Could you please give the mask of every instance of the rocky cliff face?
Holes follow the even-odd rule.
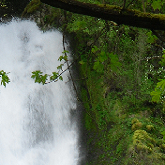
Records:
[[[22,18],[27,18],[36,22],[38,26],[42,28],[43,30],[47,30],[53,27],[59,28],[62,24],[64,20],[63,17],[62,10],[60,9],[54,8],[45,4],[41,3],[40,0],[33,0],[27,5],[22,14]]]

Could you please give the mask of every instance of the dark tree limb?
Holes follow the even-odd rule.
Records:
[[[118,6],[110,5],[106,5],[106,6],[103,4],[98,5],[96,4],[85,3],[74,0],[41,0],[41,2],[45,3],[54,7],[60,8],[71,12],[81,14],[90,16],[105,19],[103,20],[108,20],[113,21],[120,25],[121,24],[123,24],[136,27],[151,29],[158,30],[165,30],[165,15],[163,14],[159,14],[145,13],[137,10],[131,9],[126,9],[122,10],[123,8]]]
[[[159,33],[152,29],[152,33],[156,36],[163,42],[165,42],[165,40],[164,36],[160,35]]]

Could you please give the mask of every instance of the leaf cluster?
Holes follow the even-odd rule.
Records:
[[[61,75],[67,70],[63,71],[63,68],[62,68],[67,61],[68,61],[68,57],[66,53],[68,53],[70,52],[66,50],[62,52],[64,54],[62,55],[58,58],[58,61],[62,62],[60,61],[64,60],[64,63],[63,63],[58,66],[57,65],[57,70],[59,71],[55,72],[52,72],[52,74],[43,74],[43,72],[39,70],[33,71],[32,74],[31,79],[32,77],[35,81],[35,83],[39,83],[43,84],[43,85],[51,82],[55,82],[59,80],[63,80],[63,77]]]
[[[159,79],[159,82],[157,83],[155,88],[154,91],[151,92],[152,100],[154,102],[160,103],[160,102],[164,104],[165,102],[165,80],[164,78],[165,76],[163,76],[163,79]],[[159,63],[163,66],[165,66],[165,51],[163,51],[164,55],[163,53],[162,58],[160,62]],[[164,69],[162,66],[160,74],[162,71],[164,74]]]
[[[160,79],[160,83],[159,81],[156,86],[154,91],[151,92],[152,100],[154,102],[158,102],[156,103],[163,102],[164,102],[165,90],[165,79]]]
[[[1,81],[1,85],[5,86],[6,88],[6,84],[10,82],[10,80],[7,74],[9,74],[2,70],[0,72]]]
[[[32,74],[31,79],[32,77],[35,81],[35,83],[42,83],[43,85],[51,82],[55,82],[59,80],[57,79],[62,80],[63,80],[63,77],[61,76],[60,75],[58,72],[52,72],[52,74],[50,75],[46,74],[42,74],[44,73],[39,70],[35,70],[37,71],[33,71]]]

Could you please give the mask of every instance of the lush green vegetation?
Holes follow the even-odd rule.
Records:
[[[81,83],[81,98],[85,107],[84,116],[85,126],[88,133],[87,149],[88,153],[87,157],[88,161],[87,164],[95,165],[112,164],[145,164],[164,164],[165,154],[164,129],[164,112],[163,104],[152,102],[152,98],[150,94],[156,86],[159,79],[164,79],[165,72],[163,66],[159,62],[163,62],[162,56],[163,54],[163,42],[156,37],[151,30],[134,28],[124,25],[116,26],[115,23],[85,16],[75,14],[67,13],[65,23],[67,31],[75,37],[73,50],[75,58],[79,58],[79,64]],[[157,10],[153,3],[148,10],[152,11]],[[143,10],[140,2],[138,7],[135,3],[136,8]],[[97,3],[102,3],[98,1]],[[162,95],[163,100],[163,92]]]
[[[44,28],[49,27],[55,27],[69,36],[73,55],[75,60],[78,64],[79,74],[80,93],[79,100],[82,100],[84,107],[84,124],[87,134],[87,165],[110,165],[114,164],[127,165],[146,165],[150,164],[154,165],[165,164],[165,130],[164,126],[165,108],[164,93],[165,85],[165,67],[164,42],[161,37],[165,33],[161,31],[154,31],[132,27],[125,25],[118,25],[114,22],[71,13],[44,5],[40,4],[39,0],[36,0],[31,2],[24,11],[24,15],[32,14],[36,15],[35,11],[46,12],[43,18],[44,24]],[[126,1],[125,7],[133,9],[137,9],[145,12],[160,13],[165,13],[165,6],[163,1],[159,0],[153,1],[149,0],[145,1],[131,1]],[[107,2],[98,0],[80,0],[83,2],[95,3],[99,4],[106,3],[113,5],[123,6],[124,2],[111,0]],[[44,77],[40,71],[33,73],[32,77],[38,82],[44,84],[48,76]],[[50,76],[50,81],[53,81],[61,76],[59,72],[54,72]],[[66,56],[61,56],[64,60],[67,61]],[[56,68],[60,70],[62,66]]]

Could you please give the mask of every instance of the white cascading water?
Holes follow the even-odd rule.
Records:
[[[6,88],[0,85],[0,165],[78,165],[79,154],[78,145],[78,136],[76,122],[71,119],[70,112],[76,110],[76,101],[67,82],[68,80],[66,72],[63,76],[64,81],[55,82],[45,85],[34,83],[34,81],[31,77],[32,71],[39,70],[51,74],[51,72],[56,71],[59,64],[58,58],[62,55],[63,50],[62,41],[62,36],[58,31],[41,32],[35,23],[30,21],[13,21],[9,23],[0,25],[0,69],[10,73],[8,75],[11,81]]]

